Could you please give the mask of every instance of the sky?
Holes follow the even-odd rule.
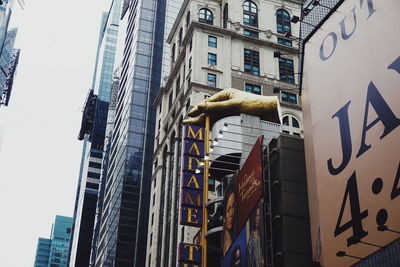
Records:
[[[56,215],[72,216],[82,149],[82,142],[77,140],[85,98],[91,85],[102,12],[108,10],[111,0],[25,0],[26,5],[23,11],[16,2],[10,26],[19,28],[15,47],[22,49],[9,107],[0,107],[0,209],[1,213],[0,228],[0,267],[18,267],[33,266],[38,237],[49,237],[52,225]]]

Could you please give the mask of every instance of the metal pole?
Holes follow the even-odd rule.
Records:
[[[204,190],[203,195],[203,213],[202,236],[202,265],[203,267],[207,267],[207,246],[206,233],[208,229],[208,214],[206,204],[208,201],[208,186],[209,164],[209,160],[204,160],[205,167],[204,170],[204,177],[203,182],[204,180],[203,186]],[[210,119],[209,115],[206,115],[205,120],[205,129],[204,148],[204,152],[206,156],[209,151],[210,129]]]

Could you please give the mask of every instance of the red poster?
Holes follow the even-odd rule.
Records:
[[[238,210],[238,226],[239,232],[245,224],[249,216],[253,210],[256,206],[258,202],[263,195],[263,172],[262,174],[263,166],[263,159],[262,148],[263,136],[260,136],[257,140],[244,164],[240,171],[238,172],[236,186],[237,186]]]

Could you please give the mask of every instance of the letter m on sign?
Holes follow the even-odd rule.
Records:
[[[187,139],[192,139],[202,141],[204,141],[204,128],[202,127],[197,126],[193,125],[186,125],[185,128],[185,134],[184,138]]]

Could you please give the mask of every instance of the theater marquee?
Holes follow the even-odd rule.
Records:
[[[356,263],[359,258],[364,258],[399,238],[400,224],[400,171],[399,167],[400,155],[400,33],[399,29],[387,30],[398,24],[398,15],[400,11],[400,0],[345,0],[338,8],[305,43],[304,60],[303,93],[304,125],[305,141],[313,248],[314,259],[321,262],[321,266],[328,267],[349,266]]]

